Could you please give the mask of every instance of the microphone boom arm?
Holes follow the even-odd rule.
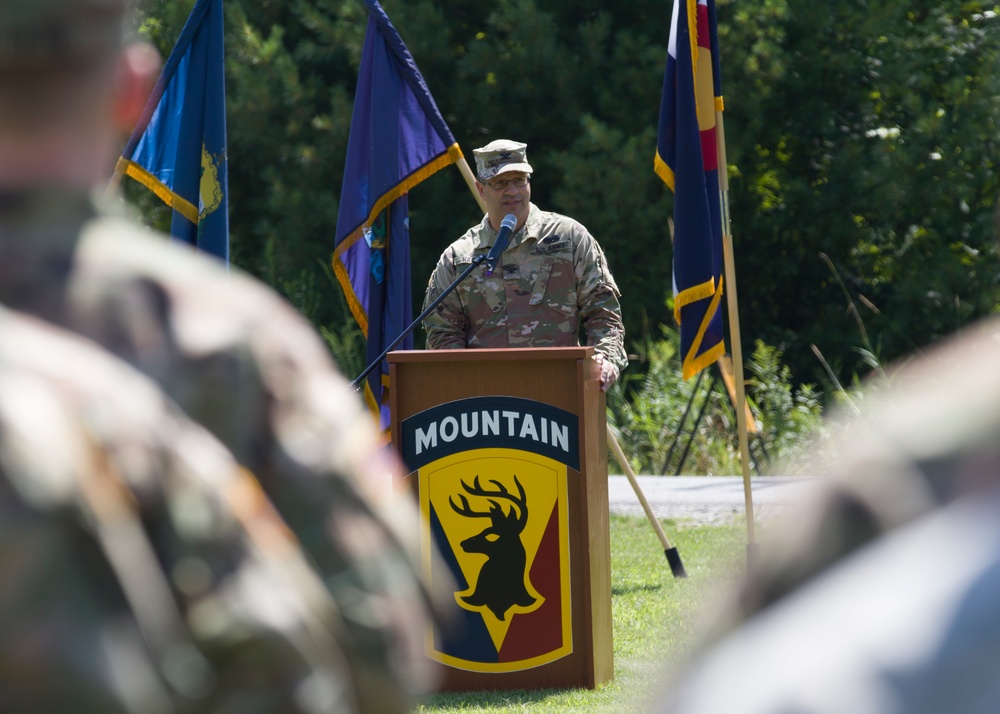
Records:
[[[487,260],[487,254],[481,254],[473,257],[471,264],[436,298],[428,305],[372,363],[367,366],[363,372],[350,383],[352,387],[359,388],[359,384],[383,361],[387,354],[393,350],[420,322],[432,312],[443,299],[447,296],[478,266]]]

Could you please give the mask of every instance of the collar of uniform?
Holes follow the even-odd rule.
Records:
[[[542,217],[542,211],[534,204],[530,202],[528,216],[522,228],[519,232],[519,239],[515,236],[517,244],[523,243],[531,239],[538,240],[541,231]]]
[[[540,232],[540,221],[541,210],[534,204],[530,202],[528,216],[524,224],[518,232],[513,235],[508,246],[521,244],[532,238],[537,239]],[[477,249],[483,250],[491,248],[495,243],[499,233],[493,229],[489,221],[489,216],[485,215],[480,225]]]

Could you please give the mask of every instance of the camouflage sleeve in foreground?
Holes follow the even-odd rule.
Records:
[[[234,270],[227,275],[216,264],[166,245],[138,244],[131,235],[132,249],[96,227],[88,234],[72,285],[95,301],[78,298],[75,307],[93,321],[87,331],[158,379],[188,414],[214,432],[258,479],[323,576],[345,622],[340,644],[348,656],[361,712],[407,712],[418,695],[433,687],[432,664],[424,653],[423,642],[432,619],[431,602],[420,571],[418,511],[411,498],[394,496],[390,485],[402,479],[402,468],[381,439],[361,400],[337,370],[326,347],[301,315],[272,291]]]
[[[321,574],[345,624],[338,643],[346,654],[361,712],[409,712],[417,696],[435,685],[422,645],[433,616],[431,602],[444,594],[428,593],[420,573],[419,513],[412,499],[395,497],[387,486],[402,473],[398,461],[383,444],[358,395],[336,369],[329,352],[311,326],[288,303],[259,282],[119,217],[97,209],[87,195],[57,191],[15,197],[0,206],[0,302],[87,336],[152,378],[191,419],[209,429],[256,478]]]
[[[786,519],[781,534],[768,548],[757,572],[743,584],[732,619],[739,622],[771,606],[861,547],[963,496],[1000,488],[1000,460],[996,436],[1000,431],[1000,373],[994,368],[1000,357],[1000,319],[993,316],[926,350],[919,357],[886,368],[885,382],[873,380],[859,400],[861,414],[842,408],[826,417],[827,438],[814,445],[804,468],[819,481],[814,497]]]
[[[873,381],[857,402],[862,413],[842,408],[826,416],[826,438],[815,442],[803,463],[778,465],[777,473],[804,473],[817,482],[812,495],[770,531],[752,573],[721,604],[705,640],[715,640],[777,604],[861,548],[963,496],[1000,488],[1000,461],[995,434],[1000,433],[1000,372],[994,368],[1000,357],[1000,317],[986,319],[926,351],[918,358],[887,368],[887,381]]]
[[[756,564],[704,619],[711,624],[680,669],[673,668],[658,712],[885,712],[994,711],[997,700],[997,599],[1000,588],[1000,534],[996,526],[1000,512],[1000,369],[1000,317],[993,315],[869,378],[864,390],[826,417],[827,438],[812,444],[805,463],[781,464],[776,473],[815,479],[810,496],[769,527]]]
[[[224,711],[277,714],[357,711],[350,671],[339,643],[343,626],[337,605],[256,482],[208,432],[186,419],[149,380],[90,343],[29,318],[0,311],[0,711],[156,714]]]

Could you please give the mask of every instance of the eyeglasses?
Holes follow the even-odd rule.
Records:
[[[498,180],[486,182],[486,185],[495,191],[503,191],[510,185],[511,185],[517,188],[524,188],[529,182],[528,176],[519,176],[517,177],[505,180]]]

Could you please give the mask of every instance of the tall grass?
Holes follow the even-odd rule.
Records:
[[[742,473],[736,415],[732,399],[714,365],[703,370],[697,378],[685,381],[681,377],[678,333],[663,327],[661,339],[647,341],[637,359],[638,369],[610,391],[608,402],[608,419],[627,451],[633,471],[646,474],[696,474],[713,475]],[[746,395],[753,419],[751,426],[751,456],[756,472],[764,472],[772,462],[789,460],[808,446],[821,417],[822,407],[818,393],[812,385],[792,386],[790,369],[782,363],[782,351],[758,341],[747,364]]]

